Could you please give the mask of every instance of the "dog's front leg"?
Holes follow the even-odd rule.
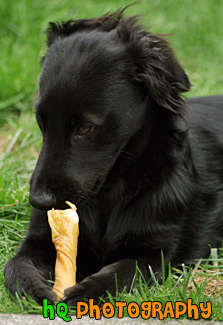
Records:
[[[41,210],[33,209],[31,220],[27,236],[26,236],[15,256],[9,260],[4,269],[5,285],[14,296],[18,295],[19,296],[29,295],[40,304],[42,304],[42,299],[47,298],[52,303],[56,300],[56,296],[52,289],[53,284],[51,280],[54,280],[54,272],[56,253],[54,246],[51,239],[51,232],[48,224],[46,212]]]
[[[130,290],[136,274],[136,266],[138,266],[140,272],[147,283],[148,283],[151,277],[150,272],[150,265],[155,272],[158,279],[161,279],[161,262],[155,264],[151,259],[147,258],[139,258],[137,259],[124,259],[117,262],[104,267],[98,272],[92,275],[87,277],[82,281],[74,286],[69,288],[65,290],[65,296],[63,302],[67,303],[70,306],[76,306],[77,301],[82,301],[92,299],[94,299],[94,303],[98,303],[101,297],[105,300],[107,300],[108,292],[115,298],[117,290],[121,293],[125,288],[128,292]]]

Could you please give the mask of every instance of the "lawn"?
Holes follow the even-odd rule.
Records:
[[[46,36],[41,32],[46,29],[48,21],[63,20],[99,16],[111,10],[115,10],[128,4],[128,0],[88,0],[87,2],[74,0],[54,0],[50,1],[36,0],[0,0],[0,26],[1,32],[0,47],[1,51],[0,60],[0,227],[0,312],[41,312],[41,308],[31,304],[31,309],[24,309],[19,301],[15,304],[4,287],[3,276],[3,269],[6,262],[14,254],[26,232],[31,208],[28,202],[29,178],[34,167],[41,144],[41,137],[34,118],[34,107],[38,85],[38,77],[40,70],[39,62],[46,49],[44,42]],[[188,74],[193,86],[192,90],[187,96],[207,95],[223,93],[223,62],[222,58],[223,48],[223,8],[221,0],[155,0],[151,1],[142,0],[139,4],[131,7],[127,10],[127,14],[143,14],[144,24],[154,32],[169,34],[169,39],[178,57]],[[124,293],[119,300],[134,301],[141,302],[145,300],[165,302],[170,301],[185,301],[192,296],[194,303],[212,301],[212,319],[223,320],[222,310],[223,300],[215,286],[221,287],[223,269],[220,261],[217,269],[206,265],[204,269],[205,276],[200,269],[194,274],[192,270],[185,267],[178,278],[171,274],[167,280],[162,286],[155,283],[153,287],[148,289],[142,281],[133,287],[132,295]],[[217,252],[222,258],[222,250]]]

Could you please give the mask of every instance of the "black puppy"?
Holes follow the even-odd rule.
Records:
[[[85,298],[106,297],[106,290],[114,296],[116,289],[116,275],[119,291],[130,288],[137,264],[148,282],[150,277],[149,266],[161,277],[161,249],[164,253],[166,266],[170,261],[172,265],[192,262],[200,258],[207,258],[211,247],[218,247],[223,240],[223,96],[192,99],[185,102],[180,95],[190,89],[190,83],[184,71],[175,58],[166,40],[160,36],[146,31],[139,25],[137,17],[123,18],[123,10],[97,19],[70,21],[61,24],[51,23],[47,33],[49,50],[44,58],[39,85],[39,98],[36,108],[36,117],[43,136],[42,148],[30,183],[30,201],[33,207],[28,233],[15,256],[5,267],[5,284],[13,294],[25,292],[41,303],[43,298],[47,298],[52,302],[55,298],[49,278],[53,280],[56,255],[45,210],[53,208],[64,209],[66,199],[76,204],[80,218],[80,231],[77,267],[77,286],[65,290],[65,300],[70,306]]]

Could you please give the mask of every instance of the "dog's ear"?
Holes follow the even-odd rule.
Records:
[[[181,95],[184,92],[189,91],[191,84],[186,74],[174,55],[173,51],[164,36],[151,33],[143,30],[142,26],[138,24],[138,17],[136,16],[125,19],[120,26],[118,33],[119,37],[124,41],[127,47],[127,51],[134,62],[134,69],[131,73],[134,80],[144,85],[148,92],[150,97],[160,106],[172,111],[177,114],[182,114],[183,102]]]
[[[181,113],[180,109],[182,105],[181,93],[186,92],[190,89],[190,83],[186,74],[175,57],[167,41],[154,34],[150,34],[140,40],[140,52],[137,53],[140,55],[135,57],[136,71],[136,79],[144,84],[148,89],[151,96],[159,106],[164,107],[176,113]]]
[[[159,106],[166,108],[178,114],[182,114],[181,110],[183,102],[181,97],[181,93],[189,91],[191,85],[187,76],[183,69],[175,57],[174,54],[167,41],[159,36],[154,34],[150,34],[143,37],[138,42],[137,50],[134,50],[134,59],[136,68],[135,73],[135,80],[144,84],[148,90],[150,95]]]

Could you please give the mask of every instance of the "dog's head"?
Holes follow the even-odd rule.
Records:
[[[39,83],[39,98],[36,107],[36,117],[43,136],[43,145],[30,184],[30,201],[33,206],[43,209],[54,207],[62,207],[65,200],[70,200],[78,204],[82,200],[98,192],[124,148],[144,129],[144,140],[134,145],[134,155],[135,159],[141,154],[150,134],[153,103],[174,115],[182,115],[184,110],[181,93],[189,90],[190,85],[186,75],[174,56],[166,40],[158,35],[145,31],[138,23],[138,17],[123,18],[123,10],[97,19],[70,21],[61,23],[51,23],[47,33],[48,51],[42,61],[43,65]]]

